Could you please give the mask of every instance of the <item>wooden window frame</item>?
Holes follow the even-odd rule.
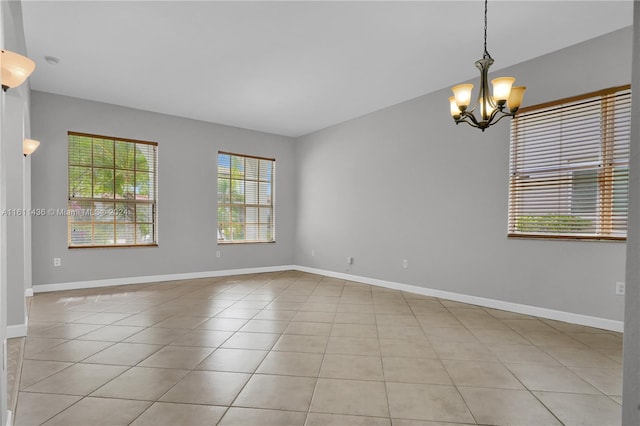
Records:
[[[276,242],[275,218],[275,186],[276,164],[275,158],[271,158],[223,151],[218,151],[216,156],[217,174],[218,202],[218,208],[216,220],[218,233],[217,240],[217,244],[223,245],[234,244],[267,244]],[[221,202],[220,197],[220,179],[227,179],[227,176],[221,175],[219,164],[221,155],[242,158],[246,166],[246,159],[251,159],[270,162],[270,179],[266,180],[261,180],[259,170],[257,179],[247,179],[246,176],[241,179],[235,179],[231,178],[231,170],[229,176],[229,181],[235,180],[243,182],[245,203],[233,203],[230,197],[229,202]],[[248,224],[258,226],[257,235],[260,236],[260,228],[267,223],[271,238],[267,240],[225,239],[230,237],[223,232],[224,228],[232,228],[237,224],[241,225],[245,230]],[[269,204],[260,204],[259,197],[257,203],[246,203],[246,182],[254,182],[257,184],[269,182],[270,187]],[[244,209],[243,221],[233,221],[232,214],[230,214],[230,221],[221,221],[220,216],[220,208],[228,208],[230,212],[234,208]],[[258,222],[247,222],[246,208],[254,208],[258,209],[257,218]],[[261,222],[259,208],[270,208],[270,222]],[[222,234],[223,238],[219,238]]]
[[[510,174],[509,187],[508,238],[526,238],[560,240],[626,241],[626,228],[623,236],[611,234],[621,232],[620,227],[615,228],[614,221],[614,187],[615,183],[614,174],[617,167],[628,165],[629,155],[627,150],[626,157],[626,162],[617,160],[615,149],[615,139],[613,130],[615,125],[616,96],[627,96],[623,93],[631,90],[631,85],[623,85],[519,109],[518,116],[512,120],[510,150]],[[590,235],[573,235],[569,233],[517,232],[517,219],[521,217],[516,199],[519,191],[516,181],[519,173],[514,165],[518,163],[518,154],[517,143],[514,138],[518,131],[519,117],[524,114],[539,110],[547,110],[556,106],[568,104],[568,106],[575,105],[581,101],[590,102],[595,98],[600,98],[600,157],[597,174],[598,200],[596,231]]]
[[[158,143],[127,138],[100,135],[70,131],[68,131],[68,202],[67,207],[68,227],[67,238],[69,249],[108,248],[157,247],[157,229],[157,201],[158,155],[157,151]],[[113,141],[115,149],[116,142],[130,143],[135,145],[148,145],[153,147],[152,151],[153,155],[152,162],[153,171],[149,172],[152,177],[152,183],[149,200],[116,198],[115,187],[113,198],[95,197],[93,184],[90,197],[79,197],[71,195],[71,167],[85,167],[91,170],[92,178],[96,169],[112,169],[115,177],[118,170],[133,173],[135,186],[137,172],[141,172],[136,166],[135,161],[132,169],[117,167],[115,160],[115,150],[113,168],[94,165],[94,145],[92,140],[91,149],[91,165],[87,166],[83,164],[73,164],[70,146],[72,137],[84,137],[94,139]],[[73,224],[86,222],[75,222],[76,215],[72,214],[75,208],[72,203],[77,202],[88,202],[95,207],[95,203],[109,203],[114,205],[114,211],[112,212],[114,233],[113,244],[73,244]],[[118,205],[124,205],[127,212],[130,207],[134,212],[134,221],[126,223],[133,225],[135,230],[141,224],[151,225],[151,230],[152,242],[139,242],[124,244],[118,244],[117,234],[119,210]],[[90,212],[91,240],[95,238],[95,226],[106,222],[95,220],[101,215],[92,207]],[[151,214],[150,221],[138,221],[137,206],[150,206]],[[133,240],[137,239],[135,231]],[[87,217],[83,212],[83,217]]]

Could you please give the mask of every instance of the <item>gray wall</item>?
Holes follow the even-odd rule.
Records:
[[[78,99],[34,91],[32,95],[32,135],[43,142],[32,160],[32,208],[66,209],[67,197],[67,131],[73,131],[159,142],[159,164],[158,215],[159,246],[150,248],[67,249],[67,222],[64,216],[33,217],[32,230],[33,285],[166,274],[172,274],[267,266],[290,265],[293,259],[294,183],[294,141],[290,138]],[[216,223],[217,219],[216,158],[218,150],[276,158],[276,244],[256,244],[217,245]],[[62,267],[53,267],[53,257],[61,257]],[[221,257],[216,259],[215,250],[221,250]]]
[[[297,182],[296,264],[304,266],[464,294],[616,320],[623,320],[623,298],[614,294],[615,281],[624,281],[625,244],[621,243],[507,239],[509,125],[507,119],[483,133],[464,124],[455,126],[449,114],[447,88],[301,138],[296,143]],[[528,86],[524,105],[530,105],[631,82],[631,29],[627,28],[492,74],[516,76],[517,83]],[[347,265],[346,256],[354,256],[353,265]],[[402,269],[402,259],[408,259],[408,269]],[[477,58],[468,58],[470,68]]]

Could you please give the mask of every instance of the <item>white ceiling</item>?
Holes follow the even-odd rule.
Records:
[[[33,89],[295,137],[440,89],[477,76],[473,62],[482,56],[483,1],[283,1],[279,2],[157,1],[23,1],[23,14],[28,55],[38,63],[30,82]],[[633,1],[493,1],[489,2],[488,50],[495,60],[493,71],[631,25]],[[57,66],[44,61],[45,54],[61,58]]]

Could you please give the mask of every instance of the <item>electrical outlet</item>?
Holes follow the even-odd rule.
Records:
[[[408,261],[407,259],[403,259],[402,264],[403,268],[408,268]]]
[[[217,250],[219,251],[216,251],[216,257],[219,258],[221,257],[221,251]]]
[[[311,251],[311,256],[314,257],[315,255],[315,251],[313,248]]]
[[[348,257],[347,258],[347,264],[353,264],[354,259],[352,259],[354,258],[350,256]]]
[[[61,265],[61,258],[55,258],[53,259],[54,267],[60,267]]]
[[[625,295],[625,282],[616,282],[616,286],[615,289],[616,295]]]

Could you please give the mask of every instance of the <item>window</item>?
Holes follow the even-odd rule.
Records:
[[[511,123],[510,186],[508,232],[511,237],[532,237],[626,240],[631,96],[630,86],[622,86],[520,110]]]
[[[157,246],[157,143],[68,132],[68,231],[68,244],[70,248],[85,247]]]
[[[273,200],[274,186],[275,160],[243,155],[219,152],[218,157],[218,233],[217,237],[219,243],[255,242],[275,242],[274,223],[274,204]]]

